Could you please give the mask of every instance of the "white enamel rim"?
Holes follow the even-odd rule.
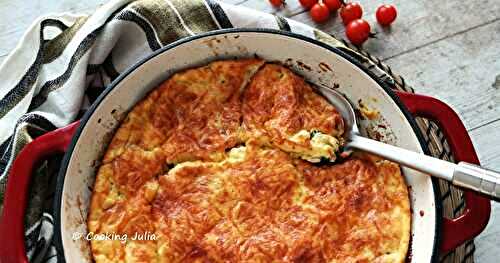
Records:
[[[250,29],[225,29],[195,36],[177,41],[157,51],[130,68],[115,80],[89,109],[83,118],[63,161],[58,179],[55,202],[56,242],[65,259],[70,262],[91,262],[89,244],[81,239],[75,241],[71,239],[75,232],[86,234],[86,219],[88,206],[97,166],[96,160],[100,159],[114,131],[120,123],[118,116],[122,116],[147,94],[151,90],[173,73],[183,69],[204,64],[217,59],[251,57],[255,55],[267,60],[284,62],[290,58],[310,66],[313,70],[307,70],[294,64],[291,68],[313,83],[322,83],[328,85],[339,84],[339,90],[352,101],[363,99],[372,108],[377,109],[386,120],[396,138],[395,145],[419,152],[424,152],[421,137],[412,118],[389,88],[375,76],[342,51],[304,36],[276,30]],[[433,262],[438,257],[439,231],[442,214],[440,205],[436,200],[438,190],[433,179],[426,175],[403,167],[403,173],[410,188],[410,196],[412,208],[411,262]],[[326,73],[316,67],[321,62],[329,64],[333,71]],[[423,211],[425,216],[420,216],[419,211]],[[365,98],[375,98],[367,102]]]

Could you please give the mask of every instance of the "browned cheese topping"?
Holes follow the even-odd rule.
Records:
[[[342,143],[343,121],[338,112],[300,77],[284,67],[255,59],[216,61],[206,66],[186,70],[173,75],[133,108],[117,131],[108,148],[97,174],[88,216],[88,230],[96,234],[128,235],[126,240],[91,240],[93,259],[98,262],[404,262],[408,248],[410,231],[410,207],[407,189],[398,165],[363,153],[357,153],[341,163],[313,164],[326,158],[332,161]],[[134,240],[135,234],[148,234],[149,240]]]

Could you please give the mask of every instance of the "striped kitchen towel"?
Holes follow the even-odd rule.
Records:
[[[356,57],[379,75],[390,81],[393,80],[363,55],[353,51],[331,36],[308,26],[276,16],[211,0],[143,0],[139,1],[123,0],[114,0],[96,10],[92,15],[65,14],[45,16],[37,20],[25,34],[19,44],[0,67],[0,205],[2,201],[6,183],[13,160],[21,149],[34,138],[44,133],[71,123],[80,116],[113,79],[137,61],[168,44],[182,38],[213,30],[236,27],[269,28],[291,31],[324,41]],[[26,244],[28,258],[33,262],[57,262],[57,252],[52,243],[53,230],[52,219],[53,175],[44,163],[34,175],[25,226]]]

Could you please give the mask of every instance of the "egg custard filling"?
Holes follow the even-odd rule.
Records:
[[[357,152],[344,161],[335,163],[337,153],[343,144],[344,123],[338,112],[300,77],[285,67],[258,59],[222,60],[174,74],[134,107],[118,129],[108,147],[96,176],[87,222],[88,230],[95,235],[106,234],[128,237],[117,240],[91,239],[90,244],[94,262],[405,262],[410,234],[410,206],[407,188],[398,165],[365,153]]]

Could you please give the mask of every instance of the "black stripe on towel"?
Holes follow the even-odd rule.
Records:
[[[87,67],[86,75],[89,76],[87,75],[92,75],[97,73],[100,69],[101,65],[97,64],[88,64]]]
[[[80,17],[74,22],[72,26],[63,31],[53,38],[49,40],[44,37],[43,56],[43,63],[46,64],[51,62],[58,58],[62,54],[77,32],[84,24],[87,20],[87,17]]]
[[[278,15],[275,15],[275,18],[277,23],[280,30],[287,31],[291,31],[290,25],[289,25],[288,21],[284,18]]]
[[[61,21],[56,19],[46,19],[47,26],[51,26],[56,27],[62,31],[63,31],[69,28],[69,26],[65,24]]]
[[[233,28],[233,26],[229,19],[222,8],[221,7],[216,1],[212,0],[206,0],[209,6],[217,20],[221,28]]]
[[[149,47],[154,51],[160,48],[162,46],[161,45],[157,39],[154,30],[148,22],[141,17],[134,13],[128,10],[124,10],[126,11],[120,13],[115,19],[133,22],[135,23],[144,31]]]
[[[37,114],[31,113],[22,116],[17,122],[15,130],[17,130],[17,127],[22,123],[28,123],[35,126],[39,127],[47,131],[55,130],[56,126],[44,117]],[[4,141],[0,147],[1,152],[0,153],[0,176],[4,172],[7,165],[10,159],[14,142],[14,135],[12,135],[5,141]]]
[[[151,24],[162,45],[167,45],[181,38],[186,37],[191,35],[183,25],[180,17],[176,13],[174,9],[164,0],[151,0],[147,1],[135,1],[128,7],[141,16]]]
[[[109,77],[111,81],[112,81],[118,77],[119,76],[119,72],[116,69],[113,63],[112,55],[112,51],[105,60],[103,64],[103,68],[105,72]]]
[[[68,65],[64,73],[58,77],[45,83],[40,90],[40,91],[33,99],[30,105],[29,109],[30,111],[37,108],[43,104],[46,100],[50,92],[58,89],[63,86],[65,82],[69,79],[72,73],[74,68],[77,64],[80,59],[90,48],[93,44],[101,28],[99,28],[90,34],[86,36],[80,44],[75,52],[72,56]]]
[[[39,71],[41,67],[43,55],[43,35],[44,27],[51,23],[45,20],[41,21],[40,38],[40,48],[37,53],[35,60],[21,79],[0,101],[0,118],[2,118],[9,112],[31,91],[32,87],[36,80],[38,76]]]
[[[40,91],[33,99],[30,105],[29,110],[31,111],[37,108],[43,104],[46,100],[50,92],[58,89],[63,86],[65,82],[69,79],[72,74],[74,68],[82,56],[91,48],[100,32],[101,32],[106,24],[114,18],[117,13],[121,11],[121,8],[110,15],[104,23],[89,34],[84,38],[77,48],[75,52],[72,56],[68,65],[64,73],[58,77],[45,83],[40,90]]]
[[[10,143],[12,139],[12,135],[11,134],[0,146],[0,175],[2,174],[6,167],[8,162],[7,153]]]

